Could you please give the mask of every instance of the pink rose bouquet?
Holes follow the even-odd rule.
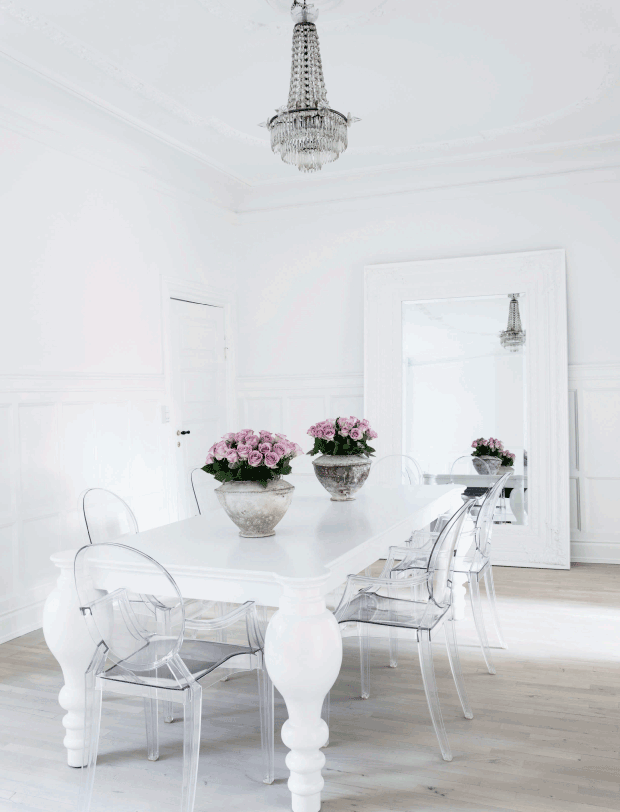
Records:
[[[256,433],[250,429],[227,433],[209,449],[203,471],[213,475],[218,482],[249,481],[257,481],[265,487],[269,481],[291,473],[291,460],[304,453],[299,445],[287,439],[285,435],[262,431]]]
[[[494,456],[500,458],[503,466],[513,466],[516,455],[503,447],[502,441],[491,437],[487,439],[479,438],[473,441],[471,446],[474,450],[472,456],[482,457],[483,456]]]
[[[352,455],[360,455],[371,456],[375,450],[368,444],[369,440],[375,439],[378,435],[370,426],[369,422],[365,419],[360,420],[356,417],[339,417],[335,419],[327,419],[310,427],[307,433],[314,438],[314,447],[308,452],[311,456],[320,453],[332,456],[341,455],[347,456]]]

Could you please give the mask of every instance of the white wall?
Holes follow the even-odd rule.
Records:
[[[285,389],[288,376],[298,376],[299,388],[288,386],[288,397],[313,420],[326,416],[327,400],[321,401],[323,379],[326,392],[343,375],[363,391],[363,267],[375,263],[524,251],[560,247],[566,249],[568,268],[569,357],[572,371],[595,367],[607,376],[605,394],[588,392],[578,419],[589,425],[594,419],[615,425],[620,385],[620,345],[616,339],[617,303],[620,299],[620,183],[617,175],[586,173],[380,197],[374,200],[344,201],[241,215],[246,257],[239,269],[239,371],[242,390],[251,388],[253,408],[261,401],[276,421],[281,405],[276,388]],[[620,561],[620,520],[616,497],[620,484],[617,468],[611,470],[600,429],[579,432],[574,413],[572,444],[603,443],[583,450],[581,456],[598,462],[592,475],[609,477],[581,494],[581,529],[577,530],[574,498],[573,544],[575,559]],[[306,375],[314,380],[314,409],[306,398],[301,383]]]
[[[176,426],[162,423],[162,406],[168,403],[162,324],[162,275],[190,283],[231,288],[236,266],[229,249],[235,244],[233,220],[197,198],[138,175],[123,163],[122,146],[108,140],[109,154],[119,153],[117,170],[110,168],[110,154],[100,161],[85,160],[41,142],[39,130],[20,132],[0,126],[0,147],[3,288],[0,309],[0,642],[39,626],[42,604],[57,575],[49,554],[84,542],[84,532],[77,513],[77,495],[87,486],[102,485],[127,498],[143,528],[170,521],[171,436]],[[147,164],[153,156],[133,150],[134,158]]]

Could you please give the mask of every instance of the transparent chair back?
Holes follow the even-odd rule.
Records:
[[[107,659],[129,673],[136,674],[157,669],[170,661],[179,653],[183,640],[185,617],[183,600],[175,582],[163,567],[148,556],[132,548],[120,544],[102,543],[82,548],[76,555],[74,567],[76,588],[82,612],[94,642],[105,647]],[[128,573],[132,573],[130,589],[127,584]]]
[[[476,520],[476,546],[479,554],[486,558],[490,556],[490,547],[492,534],[494,526],[494,517],[499,501],[502,496],[507,481],[511,475],[510,472],[503,475],[493,486],[485,497],[479,510]]]
[[[203,515],[209,512],[221,508],[215,492],[215,487],[218,483],[199,466],[191,471],[190,477],[190,481],[197,511],[197,515]]]
[[[132,511],[125,501],[109,490],[98,488],[90,488],[81,495],[80,500],[84,519],[90,543],[95,544],[113,541],[127,535],[132,535],[138,533],[138,524]]]
[[[462,455],[452,463],[449,474],[451,478],[454,475],[469,475],[478,473],[474,467],[473,462],[473,457],[470,455]],[[481,473],[486,474],[492,474],[491,470],[485,461],[480,458],[478,458]]]
[[[356,621],[390,625],[389,617],[390,603],[403,586],[409,596],[409,578],[414,576],[425,589],[424,601],[430,605],[431,616],[438,616],[436,609],[444,610],[451,605],[451,582],[455,551],[464,519],[472,503],[470,499],[453,514],[439,534],[426,561],[421,565],[418,550],[410,547],[392,547],[381,578],[375,579],[364,576],[349,576],[344,594],[334,614],[339,622],[348,617],[353,602],[356,601]],[[418,589],[416,601],[422,600]],[[386,589],[388,593],[387,597],[380,594]],[[386,613],[380,611],[384,602]]]
[[[423,475],[420,466],[414,458],[408,455],[392,454],[380,458],[373,463],[371,470],[371,475],[372,481],[388,485],[402,484],[409,485],[415,485],[422,484],[423,480]]]

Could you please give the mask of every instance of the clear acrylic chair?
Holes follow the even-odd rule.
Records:
[[[506,648],[501,628],[497,606],[492,567],[490,557],[494,519],[498,502],[511,473],[506,473],[498,480],[482,499],[481,506],[471,511],[473,524],[462,533],[454,564],[454,573],[467,575],[472,613],[487,670],[492,674],[496,673],[490,650],[484,617],[480,591],[480,579],[484,581],[488,601],[500,648]],[[410,543],[417,551],[418,566],[423,566],[433,547],[438,534],[421,531],[414,533]]]
[[[385,627],[388,632],[394,630],[417,641],[423,683],[433,726],[438,739],[443,759],[450,761],[452,757],[442,717],[435,677],[432,652],[432,638],[441,625],[444,629],[449,662],[465,717],[469,719],[473,717],[465,689],[454,629],[451,582],[454,554],[463,522],[472,502],[467,502],[456,511],[439,535],[424,569],[410,568],[408,564],[417,562],[416,551],[410,547],[391,547],[382,575],[378,578],[356,575],[349,575],[344,595],[334,614],[345,635],[352,626],[359,639],[362,698],[369,698],[369,638],[373,629],[377,632],[378,627]],[[327,697],[323,711],[325,717],[329,716],[329,700]]]
[[[190,482],[198,515],[204,515],[220,507],[212,485],[213,481],[211,477],[199,467],[192,469],[190,476]]]
[[[389,454],[378,459],[372,464],[370,477],[375,481],[383,482],[386,484],[400,484],[417,485],[423,483],[423,473],[418,463],[413,457],[403,454]]]
[[[449,474],[451,478],[456,474],[457,476],[459,471],[455,471],[455,468],[465,468],[464,474],[477,474],[478,472],[474,467],[472,454],[460,456],[452,463]],[[491,474],[491,470],[487,463],[479,457],[478,459],[478,463],[483,474]]]
[[[195,799],[201,727],[202,688],[210,686],[232,672],[256,669],[258,675],[264,783],[272,783],[274,777],[273,758],[273,687],[264,665],[263,650],[264,641],[253,602],[247,602],[227,615],[210,621],[200,621],[200,633],[203,637],[225,628],[229,631],[229,642],[223,643],[206,639],[186,639],[186,631],[192,622],[186,619],[183,599],[176,583],[167,571],[150,557],[130,547],[115,542],[85,546],[77,552],[74,565],[75,581],[81,611],[97,648],[85,676],[86,695],[84,752],[79,812],[90,812],[97,759],[103,690],[143,698],[146,721],[147,759],[157,760],[159,756],[157,704],[161,701],[182,705],[184,715],[182,793],[181,812],[192,812]]]
[[[121,497],[106,489],[96,487],[85,490],[80,496],[79,501],[89,540],[91,544],[113,541],[124,536],[138,533],[138,523],[130,507]]]

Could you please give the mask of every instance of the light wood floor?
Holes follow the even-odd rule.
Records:
[[[346,640],[343,669],[334,690],[330,745],[327,750],[323,812],[426,812],[472,810],[479,812],[616,812],[620,807],[620,566],[576,565],[569,571],[496,568],[496,583],[509,651],[495,650],[497,676],[485,672],[469,619],[460,623],[462,662],[475,718],[469,722],[462,717],[442,644],[436,644],[436,667],[444,716],[454,755],[452,763],[442,762],[429,719],[414,651],[403,651],[398,669],[386,667],[386,650],[381,640],[373,648],[370,700],[360,700],[356,642]],[[63,713],[56,700],[63,678],[39,631],[0,646],[0,810],[15,812],[74,810],[79,772],[65,766],[61,720]],[[244,674],[205,692],[202,746],[196,812],[290,810],[284,762],[285,750],[277,735],[276,783],[270,787],[260,783],[260,741],[254,676]],[[179,807],[182,725],[162,725],[162,756],[156,764],[146,761],[141,703],[106,695],[94,809],[118,812],[172,812]],[[276,707],[278,728],[286,716],[280,698]]]

